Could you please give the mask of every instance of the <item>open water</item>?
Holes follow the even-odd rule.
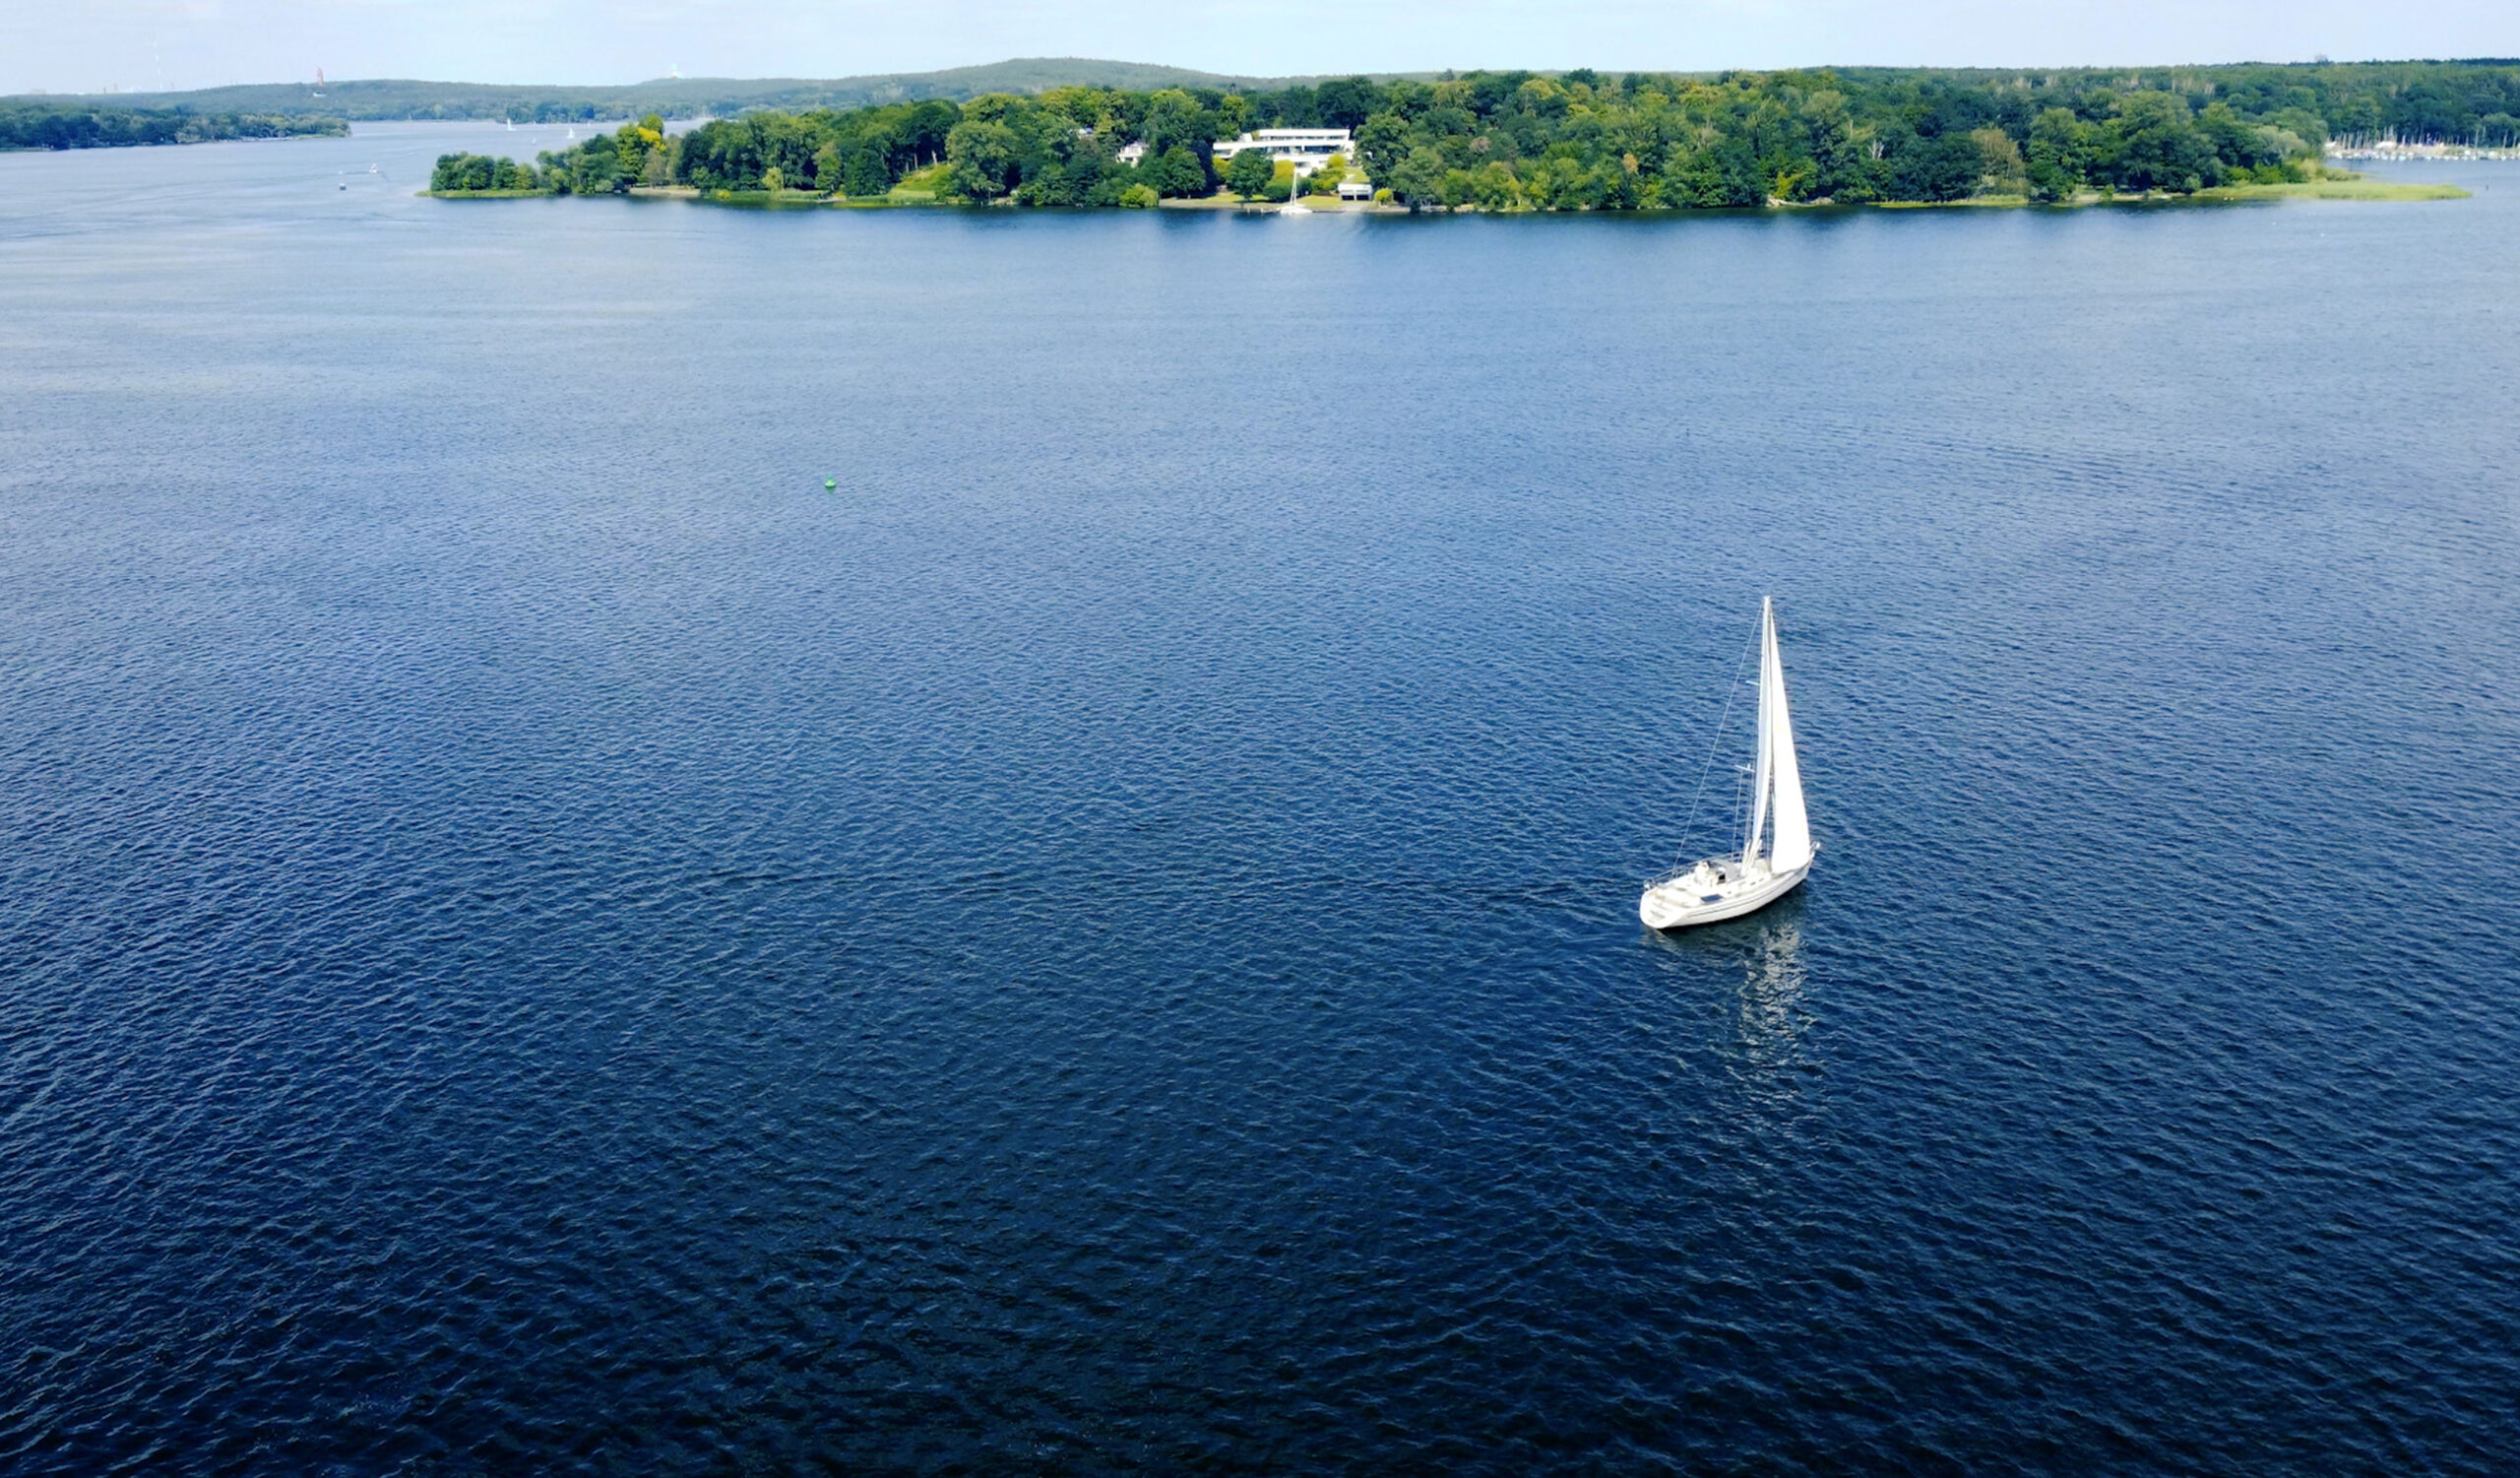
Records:
[[[1516,221],[746,211],[654,202],[436,203],[411,194],[445,149],[561,144],[469,126],[397,126],[343,140],[0,158],[0,1465],[7,1473],[1406,1472],[2488,1473],[2520,1451],[2520,170],[2465,165],[2466,203]],[[1749,921],[1660,938],[1635,922],[1638,879],[1672,860],[1762,594],[1777,595],[1821,859],[1800,896]],[[1717,764],[1695,850],[1722,842],[1739,745]]]

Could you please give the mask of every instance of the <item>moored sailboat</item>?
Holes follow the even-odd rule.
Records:
[[[1757,911],[1787,894],[1807,876],[1816,849],[1810,835],[1780,655],[1772,599],[1764,600],[1761,619],[1757,752],[1753,774],[1749,820],[1741,855],[1707,859],[1649,880],[1639,903],[1640,918],[1649,928],[1668,930],[1733,919]],[[1762,834],[1771,832],[1770,844],[1762,851]]]
[[[1290,194],[1288,203],[1281,208],[1280,215],[1311,215],[1313,211],[1302,203],[1303,177],[1299,161],[1291,164]]]

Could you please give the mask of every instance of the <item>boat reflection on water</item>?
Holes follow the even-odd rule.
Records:
[[[1803,997],[1808,979],[1798,919],[1789,918],[1763,924],[1745,957],[1737,1019],[1741,1042],[1754,1056],[1792,1053],[1810,1018]]]
[[[1759,1081],[1778,1091],[1793,1092],[1804,1074],[1803,1041],[1813,1020],[1808,1000],[1809,973],[1801,925],[1804,904],[1795,895],[1754,917],[1681,932],[1644,932],[1648,946],[1667,956],[1674,971],[1702,979],[1711,972],[1738,973],[1729,1039],[1712,1043],[1745,1082]]]

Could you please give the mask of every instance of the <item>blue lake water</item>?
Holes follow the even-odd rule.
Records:
[[[438,152],[564,141],[415,124],[335,140],[0,159],[0,1470],[44,1472],[2495,1472],[2520,1441],[2520,169],[2449,166],[2465,203],[1512,221],[744,211],[663,202],[441,203],[411,196]],[[1683,852],[1685,815],[1763,593],[1777,595],[1820,862],[1800,895],[1756,918],[1668,938],[1638,927],[1637,882]]]

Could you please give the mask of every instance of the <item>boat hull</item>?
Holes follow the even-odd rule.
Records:
[[[1691,884],[1685,877],[1648,888],[1640,898],[1639,917],[1648,928],[1665,931],[1721,922],[1756,912],[1787,895],[1806,877],[1811,864],[1807,863],[1790,871],[1749,878],[1712,890]]]

